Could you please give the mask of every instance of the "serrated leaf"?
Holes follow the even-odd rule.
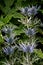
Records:
[[[8,14],[3,20],[4,23],[8,23],[11,19],[12,18],[12,14]]]
[[[22,14],[15,12],[14,11],[13,17],[16,18],[25,18]]]
[[[24,32],[23,29],[18,29],[20,30],[16,30],[13,32],[17,35],[19,35]]]

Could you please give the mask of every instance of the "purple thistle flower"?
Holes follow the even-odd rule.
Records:
[[[8,35],[9,34],[13,33],[11,32],[16,28],[12,27],[14,28],[8,27],[7,30]]]
[[[28,16],[28,7],[24,7],[26,8],[21,8],[21,10],[20,10],[23,15]]]
[[[3,52],[7,55],[9,55],[13,53],[14,52],[14,48],[8,46],[8,47],[3,48]]]
[[[21,13],[26,16],[30,16],[35,15],[39,12],[36,12],[40,9],[40,5],[39,7],[33,6],[31,7],[29,7],[21,8]]]
[[[18,44],[21,46],[19,47],[21,52],[21,50],[24,52],[30,52],[31,53],[35,50],[33,49],[37,46],[35,44],[31,44],[27,45],[22,43],[23,44]]]
[[[27,50],[31,53],[35,50],[33,49],[37,46],[35,44],[31,44],[27,46]]]
[[[14,29],[14,26],[13,28],[9,27],[5,27],[2,29],[2,33],[9,34],[10,35]]]
[[[16,40],[20,38],[15,38],[14,40],[14,36],[16,35],[13,34],[9,37],[5,36],[4,39],[6,42],[11,44],[15,43]]]
[[[8,39],[8,37],[4,37],[4,40],[8,43],[13,44],[14,40],[14,38],[13,37],[9,37]]]
[[[24,51],[22,52],[28,52],[26,51],[27,47],[26,45],[22,43],[23,44],[19,44],[20,48],[20,50]]]
[[[26,30],[26,35],[28,35],[32,36],[36,33],[34,29],[28,28],[28,30]]]

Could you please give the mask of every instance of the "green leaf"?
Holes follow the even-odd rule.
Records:
[[[8,14],[3,20],[4,23],[8,23],[11,19],[12,18],[12,14]]]
[[[13,17],[16,18],[25,18],[22,14],[15,12],[14,11]]]
[[[38,56],[39,57],[43,59],[43,52],[39,49],[40,50],[35,50],[35,52]]]
[[[0,23],[0,30],[1,28],[4,24],[1,20]]]
[[[15,30],[14,33],[17,35],[21,35],[19,34],[24,33],[23,29],[17,29],[19,30]]]
[[[14,0],[4,0],[5,5],[9,7],[13,4]]]
[[[39,41],[43,44],[43,37],[39,37]]]
[[[0,33],[0,43],[1,45],[4,41],[2,35]]]
[[[42,13],[43,14],[43,9],[41,10],[40,10]]]
[[[21,7],[21,6],[22,2],[21,4],[22,0],[17,0],[16,4],[14,5],[17,7]]]

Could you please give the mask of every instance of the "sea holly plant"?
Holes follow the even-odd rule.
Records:
[[[2,63],[2,65],[34,65],[34,63],[39,61],[40,59],[40,54],[37,53],[37,48],[36,50],[37,44],[36,43],[38,39],[37,37],[36,39],[36,34],[39,32],[38,29],[40,25],[42,25],[43,26],[42,24],[39,23],[42,21],[39,21],[41,20],[34,16],[36,16],[37,15],[40,8],[40,6],[37,7],[37,5],[35,6],[32,5],[32,8],[31,6],[29,7],[24,7],[23,9],[23,6],[20,10],[20,13],[16,13],[19,14],[23,15],[24,18],[21,17],[22,18],[18,18],[20,17],[19,15],[17,16],[18,15],[14,16],[16,14],[14,13],[15,12],[11,10],[11,18],[12,18],[8,23],[7,22],[5,26],[4,24],[2,28],[1,26],[1,32],[0,30],[1,36],[3,39],[4,40],[2,44],[1,43],[1,48],[2,52],[1,52],[4,57],[4,60],[6,61],[1,61],[0,63]],[[14,5],[11,4],[10,6],[10,3],[8,9],[11,5],[11,9],[12,7]],[[7,8],[7,3],[5,0],[5,2]],[[8,13],[8,11],[6,11],[5,14]],[[3,22],[7,19],[5,16],[5,20]],[[17,20],[16,19],[15,21],[16,17],[18,17]],[[15,0],[13,0],[12,4],[14,1]],[[15,14],[13,15],[12,13],[13,13]],[[14,22],[17,21],[17,23]],[[14,17],[14,21],[13,18],[13,17]],[[11,21],[12,19],[12,23]],[[19,26],[18,24],[19,22]],[[27,39],[28,37],[28,41]],[[10,10],[9,12],[10,13]],[[4,17],[3,18],[4,20]],[[43,57],[43,54],[42,55]]]
[[[27,44],[23,43],[22,44],[19,44],[19,50],[24,52],[24,53],[26,53],[26,56],[25,55],[23,56],[24,57],[24,60],[23,61],[21,61],[21,64],[23,64],[23,65],[33,65],[33,58],[31,58],[31,54],[34,53],[34,48],[37,46],[35,43],[37,42],[34,40],[34,37],[36,39],[35,36],[38,31],[37,30],[40,22],[41,21],[36,18],[35,20],[34,17],[38,13],[38,10],[39,10],[40,6],[37,8],[37,6],[32,6],[31,8],[30,7],[21,8],[20,12],[21,11],[21,13],[26,17],[25,19],[17,20],[23,24],[27,27],[27,30],[25,31],[26,35],[28,35],[29,39],[28,41]],[[40,59],[38,57],[36,59],[34,58],[34,61],[36,61]],[[28,19],[29,16],[30,18]],[[34,42],[32,40],[34,40]],[[29,23],[31,23],[29,24]],[[28,43],[29,43],[29,44]],[[37,55],[36,55],[37,56]],[[20,60],[21,60],[21,59]]]

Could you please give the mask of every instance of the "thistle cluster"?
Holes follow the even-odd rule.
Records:
[[[20,10],[23,15],[26,16],[32,16],[37,14],[39,9],[40,9],[40,5],[39,7],[35,6],[30,7],[29,5],[29,7],[21,8],[21,10]]]
[[[37,24],[37,20],[35,20],[33,21],[33,17],[32,16],[35,16],[38,12],[39,9],[40,9],[40,6],[38,7],[37,6],[32,6],[32,7],[25,7],[25,8],[21,8],[21,10],[20,10],[23,15],[26,16],[25,21],[23,20],[21,21],[21,23],[23,22],[23,23],[25,23],[24,26],[26,25],[26,29],[25,28],[23,29],[24,30],[24,34],[27,35],[29,39],[28,39],[28,41],[26,40],[27,42],[24,41],[24,42],[22,41],[22,43],[21,42],[19,42],[19,40],[21,40],[21,39],[18,40],[18,38],[15,38],[16,35],[15,35],[15,33],[12,32],[15,31],[15,28],[14,27],[4,26],[1,31],[3,36],[5,47],[2,48],[3,49],[3,51],[6,55],[12,55],[14,53],[15,48],[17,48],[17,50],[19,53],[22,53],[23,52],[24,53],[26,54],[26,59],[23,60],[24,61],[24,60],[28,60],[28,64],[27,65],[29,65],[29,64],[31,62],[29,58],[31,58],[31,55],[34,51],[36,47],[36,38],[35,38],[35,35],[36,35],[37,31],[36,31],[37,26],[36,25]],[[18,42],[16,44],[16,41],[18,40]],[[31,25],[28,23],[31,22]],[[31,17],[28,19],[28,17]],[[26,24],[25,22],[27,22]],[[32,65],[32,63],[30,65]],[[34,38],[35,38],[35,41]],[[19,51],[22,51],[22,52]],[[18,43],[18,45],[17,44]],[[24,56],[25,57],[25,55]],[[28,58],[28,57],[30,57]],[[22,60],[20,59],[20,60]],[[19,21],[20,21],[20,20]],[[39,23],[39,22],[38,23]],[[32,26],[31,25],[32,25]],[[24,29],[25,29],[25,30]],[[25,65],[25,64],[24,65]]]
[[[34,41],[33,43],[32,42],[30,44],[27,44],[27,45],[25,43],[22,43],[22,44],[19,43],[19,46],[16,45],[13,45],[14,44],[16,43],[17,38],[15,40],[14,37],[15,37],[15,34],[13,33],[13,30],[15,30],[14,27],[13,28],[5,27],[1,31],[4,39],[5,41],[5,45],[8,45],[6,47],[3,48],[3,51],[6,55],[10,55],[14,53],[14,50],[15,48],[18,48],[18,50],[20,50],[21,51],[22,50],[23,52],[26,52],[26,53],[29,52],[29,53],[32,53],[35,47]],[[28,30],[26,30],[26,35],[31,36],[31,37],[35,35],[35,33],[36,33],[34,29],[28,28]],[[3,33],[5,34],[3,35]],[[20,50],[20,49],[22,49]],[[28,43],[28,42],[27,42]],[[13,45],[13,46],[12,46]]]
[[[2,28],[1,32],[2,32],[3,38],[4,39],[4,43],[6,46],[3,48],[3,51],[6,55],[10,55],[14,53],[14,50],[16,48],[16,45],[13,45],[17,39],[17,38],[14,39],[15,35],[13,32],[16,29],[13,27],[12,29],[11,27],[8,26],[6,26]],[[12,46],[13,45],[13,46]]]
[[[21,47],[19,47],[20,51],[22,51],[27,53],[30,52],[28,53],[33,53],[34,50],[36,46],[35,43],[27,44],[27,45],[24,43],[18,45]]]
[[[22,13],[25,17],[25,20],[22,19],[18,21],[21,22],[23,24],[25,24],[23,25],[27,27],[28,28],[24,29],[24,33],[29,37],[29,39],[26,45],[25,42],[23,42],[20,44],[19,45],[19,51],[22,51],[26,53],[26,56],[24,60],[26,60],[27,58],[28,63],[27,61],[27,65],[29,65],[29,63],[31,63],[30,65],[32,65],[32,62],[30,60],[30,58],[33,59],[30,57],[31,55],[34,51],[37,45],[36,44],[36,40],[35,36],[37,32],[37,30],[39,23],[40,19],[39,21],[36,17],[34,20],[34,16],[38,13],[39,8],[40,10],[40,5],[39,7],[35,6],[31,6],[33,7],[29,7],[21,8],[20,12],[21,10],[21,15]],[[25,65],[24,61],[23,64]],[[28,17],[29,17],[29,18],[28,19]],[[33,40],[34,40],[34,41],[33,42]],[[28,54],[29,53],[31,54]],[[35,59],[34,58],[34,60],[35,60]]]

